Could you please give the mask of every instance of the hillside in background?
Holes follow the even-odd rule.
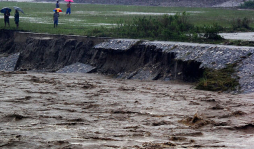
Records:
[[[243,2],[247,0],[75,0],[76,3],[82,3],[101,4],[111,4],[118,5],[116,4],[125,5],[138,5],[157,6],[176,7],[233,7],[238,6]],[[57,0],[46,0],[49,1],[55,2]],[[60,0],[60,2],[65,2],[62,0]],[[38,0],[36,1],[40,1],[42,0]]]

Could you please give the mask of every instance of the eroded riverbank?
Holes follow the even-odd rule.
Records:
[[[234,78],[236,78],[239,85],[233,87],[237,93],[250,93],[254,92],[254,77],[252,71],[254,67],[252,63],[254,60],[254,47],[204,44],[177,42],[153,41],[145,41],[137,39],[117,39],[77,36],[56,35],[46,34],[40,34],[14,31],[4,30],[0,30],[0,70],[5,71],[25,71],[50,72],[81,72],[94,72],[113,75],[117,78],[129,79],[152,80],[179,80],[189,82],[194,82],[205,77],[203,72],[207,69],[217,70],[225,68],[233,64],[235,73],[230,75]]]

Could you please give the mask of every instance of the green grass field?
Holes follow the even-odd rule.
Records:
[[[188,8],[162,7],[138,6],[116,5],[104,5],[82,4],[72,4],[72,15],[65,15],[66,7],[66,3],[60,3],[60,8],[64,9],[60,15],[59,22],[59,26],[57,29],[53,28],[53,10],[55,7],[55,3],[38,3],[16,2],[0,2],[0,7],[8,7],[12,8],[11,16],[10,21],[11,29],[15,30],[15,25],[13,17],[14,13],[13,6],[18,6],[24,10],[25,14],[20,13],[20,26],[19,30],[43,33],[62,34],[92,35],[90,31],[102,26],[107,27],[111,27],[121,20],[127,21],[131,20],[135,17],[150,16],[154,17],[158,16],[162,16],[164,14],[171,14],[180,13],[186,11],[189,15],[189,21],[195,25],[199,26],[200,25],[217,23],[224,27],[229,27],[233,19],[242,18],[246,17],[251,20],[251,27],[254,27],[253,20],[254,15],[254,11],[246,10],[229,9],[209,8]],[[5,28],[4,25],[3,14],[1,14],[0,19],[0,29]],[[8,29],[10,27],[6,27]]]

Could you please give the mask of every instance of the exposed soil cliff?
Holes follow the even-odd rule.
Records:
[[[148,46],[137,44],[141,41],[134,42],[129,49],[123,50],[122,49],[116,50],[101,48],[94,48],[95,44],[99,40],[96,38],[88,38],[84,41],[80,41],[70,36],[68,37],[64,36],[48,37],[36,37],[28,36],[25,42],[26,43],[14,42],[15,38],[14,32],[2,30],[1,32],[2,36],[0,53],[5,55],[20,52],[20,56],[14,70],[25,70],[48,71],[54,72],[65,66],[78,62],[91,65],[95,67],[99,73],[109,74],[124,78],[144,79],[148,80],[161,79],[166,79],[168,80],[177,79],[189,81],[193,81],[199,78],[202,74],[203,70],[199,68],[200,64],[199,62],[192,61],[186,62],[175,59],[175,52],[167,53],[157,50],[155,46]],[[101,41],[109,41],[106,39],[101,39]]]
[[[92,38],[92,37],[73,36],[38,34],[0,30],[0,54],[2,58],[0,61],[0,70],[10,71],[15,70],[19,70],[23,71],[29,70],[33,71],[54,72],[95,72],[112,75],[118,78],[148,80],[172,80],[195,81],[202,77],[205,68],[216,70],[222,69],[231,64],[237,64],[235,68],[236,72],[235,77],[239,78],[240,86],[239,90],[246,93],[250,92],[254,92],[254,84],[252,83],[254,79],[252,72],[254,66],[252,65],[254,48],[250,47],[243,47],[216,45],[187,43],[169,42],[153,42],[127,39]]]

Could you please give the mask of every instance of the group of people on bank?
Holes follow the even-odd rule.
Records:
[[[56,9],[54,14],[53,14],[54,28],[58,26],[58,20],[59,16],[60,16],[58,11],[57,10],[58,7],[60,10],[60,5],[58,0],[56,2]],[[69,14],[70,16],[71,12],[71,7],[70,0],[67,5],[66,15]]]
[[[4,11],[4,20],[5,26],[5,28],[7,23],[10,28],[10,15],[11,9],[6,8]],[[58,23],[59,13],[56,9],[54,15],[53,13],[54,28],[58,26]],[[19,26],[19,12],[16,8],[14,16],[14,21],[16,25],[17,29]],[[69,1],[67,5],[66,15],[69,14],[70,16],[71,12],[71,4],[70,2],[72,1]],[[56,2],[56,8],[59,8],[60,10],[60,5],[58,0]]]
[[[10,18],[10,10],[8,9],[6,9],[4,13],[4,18],[5,28],[7,23],[10,28],[9,16]],[[15,10],[14,20],[17,28],[19,27],[19,14],[18,10]]]

